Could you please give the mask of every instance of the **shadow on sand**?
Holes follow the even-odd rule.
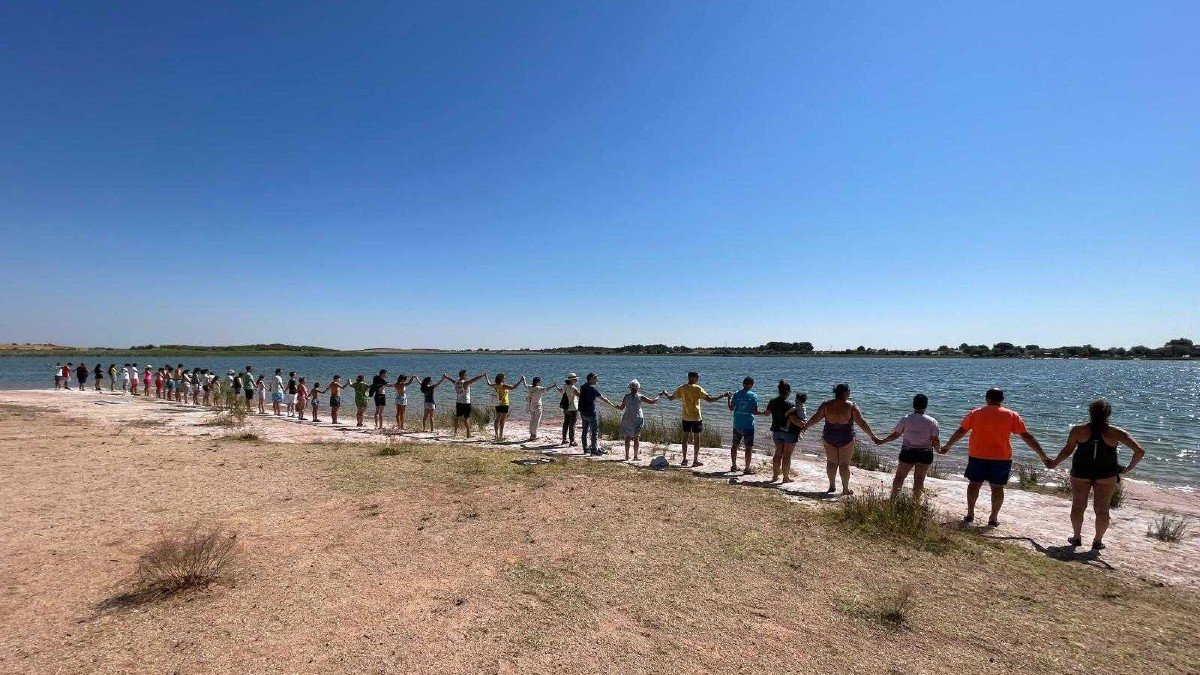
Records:
[[[1045,546],[1030,537],[1020,536],[996,536],[980,531],[981,536],[998,541],[1021,541],[1026,542],[1035,550],[1053,559],[1068,562],[1076,562],[1108,571],[1116,569],[1106,562],[1100,559],[1100,551],[1088,548],[1081,551],[1078,547],[1069,545],[1053,546]]]

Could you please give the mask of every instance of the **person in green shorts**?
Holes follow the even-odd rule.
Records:
[[[351,385],[355,392],[356,418],[358,427],[364,426],[364,416],[368,401],[368,394],[372,386],[365,382],[365,376],[360,374]]]

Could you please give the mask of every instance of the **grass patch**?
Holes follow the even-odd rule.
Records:
[[[211,418],[200,423],[201,426],[213,426],[229,428],[240,428],[245,426],[247,414],[245,410],[240,408],[235,408],[219,413]]]
[[[1191,526],[1190,520],[1185,516],[1174,514],[1163,514],[1148,525],[1147,530],[1147,535],[1160,541],[1174,543],[1182,539]]]
[[[1124,493],[1123,484],[1118,481],[1116,485],[1115,489],[1110,498],[1110,509],[1118,509],[1124,504]]]
[[[841,521],[854,527],[874,534],[887,536],[911,543],[926,549],[940,552],[950,548],[953,540],[938,521],[938,514],[927,500],[915,500],[910,492],[902,492],[894,499],[890,499],[888,493],[877,487],[870,487],[843,500],[838,515]]]
[[[1032,490],[1041,487],[1042,482],[1044,475],[1044,471],[1038,467],[1028,463],[1021,463],[1017,465],[1017,488],[1025,490]]]
[[[493,410],[490,406],[480,405],[472,405],[471,413],[469,418],[469,423],[474,427],[480,431],[484,431],[491,425],[493,417]],[[436,428],[444,428],[453,429],[456,419],[454,409],[437,412],[434,417]]]
[[[642,443],[666,445],[674,444],[678,445],[682,443],[682,431],[678,421],[668,422],[664,416],[660,415],[656,418],[646,417],[640,437]],[[609,440],[624,440],[619,431],[620,423],[620,416],[601,416],[599,424],[599,433]],[[704,447],[719,448],[725,445],[724,437],[720,429],[712,425],[705,427],[700,433],[700,444]]]
[[[521,562],[512,567],[507,574],[507,578],[519,592],[535,598],[549,608],[563,614],[574,614],[590,607],[591,603],[580,587],[567,581],[560,571],[549,568],[540,567],[529,563]]]
[[[398,456],[407,453],[406,449],[401,445],[387,444],[378,449],[377,455],[382,456]]]
[[[251,432],[245,432],[229,436],[233,440],[249,442],[259,442],[263,439],[256,434]]]
[[[915,604],[914,592],[912,585],[905,585],[892,592],[882,594],[876,598],[871,608],[870,615],[871,619],[885,626],[896,628],[910,628],[910,617]]]
[[[864,446],[856,441],[854,444],[854,450],[851,462],[853,465],[864,470],[873,471],[885,471],[886,469],[877,451],[873,448]]]
[[[237,534],[217,525],[203,525],[196,523],[178,533],[164,535],[152,543],[139,558],[135,572],[126,582],[128,590],[101,603],[101,608],[140,604],[163,599],[187,590],[205,587],[225,576],[238,551]]]

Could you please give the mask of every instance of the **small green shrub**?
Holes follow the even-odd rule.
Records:
[[[1124,504],[1124,491],[1122,482],[1118,482],[1110,498],[1110,509],[1118,509]]]
[[[1041,486],[1044,473],[1040,468],[1028,463],[1020,463],[1017,467],[1017,478],[1018,488],[1025,490],[1031,490]]]
[[[879,471],[884,470],[884,466],[877,451],[874,448],[866,447],[855,441],[854,446],[854,452],[850,463],[864,470],[875,471]]]

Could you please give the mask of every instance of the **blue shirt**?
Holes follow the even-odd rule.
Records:
[[[733,427],[736,429],[752,429],[754,426],[754,419],[753,414],[758,408],[759,399],[757,395],[752,391],[742,389],[734,393],[731,399],[731,403],[733,407]]]
[[[595,403],[601,394],[596,386],[589,384],[585,384],[580,389],[578,409],[582,416],[592,418],[596,417],[596,407]]]

